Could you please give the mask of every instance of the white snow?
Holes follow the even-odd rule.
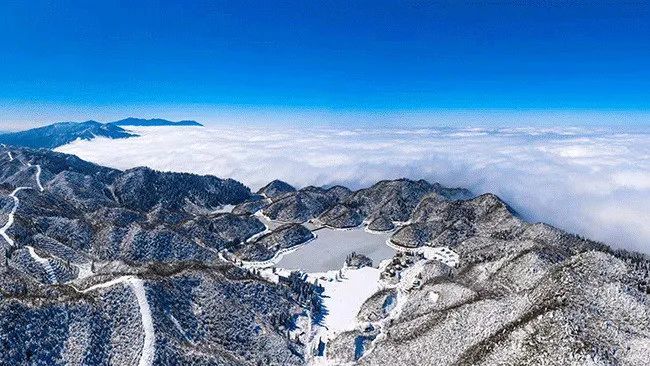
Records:
[[[22,186],[15,189],[9,196],[14,200],[14,204],[8,216],[7,221],[4,226],[0,230],[0,234],[11,246],[15,245],[13,240],[5,232],[10,228],[14,221],[14,216],[17,209],[19,205],[19,200],[16,195],[20,190],[34,189],[31,187]],[[40,179],[41,169],[40,165],[36,165],[36,181],[40,191],[44,190],[41,184]],[[10,152],[8,152],[10,159],[13,160]],[[32,166],[30,163],[28,166]]]
[[[145,289],[142,279],[133,278],[128,281],[130,286],[137,299],[140,310],[144,335],[144,339],[141,356],[138,363],[138,366],[152,366],[155,354],[155,337],[154,326],[151,312],[147,298]]]
[[[245,241],[247,242],[245,243],[250,243],[267,234],[272,232],[272,230],[267,227],[266,229],[258,233],[253,235]]]
[[[179,322],[173,314],[169,313],[168,315],[170,319],[174,325],[177,330],[182,334],[186,341],[187,341],[192,344],[194,344],[194,342],[189,338],[187,334],[183,329]]]
[[[421,247],[416,251],[423,253],[426,259],[431,260],[437,260],[451,267],[455,267],[459,262],[459,255],[449,248],[445,246],[441,247]]]
[[[15,160],[14,159],[12,154],[9,150],[7,153],[10,160],[11,161]]]
[[[324,294],[323,303],[329,313],[324,320],[324,325],[328,330],[328,336],[332,336],[341,332],[354,329],[358,324],[356,317],[365,300],[380,289],[379,282],[380,269],[369,267],[364,267],[359,269],[345,268],[341,269],[342,277],[337,280],[338,271],[331,271],[324,274],[308,274],[311,281],[318,279],[318,283],[325,289]],[[322,277],[329,278],[323,281]]]
[[[102,288],[107,288],[120,283],[128,283],[137,300],[141,315],[144,337],[142,351],[139,359],[138,366],[152,366],[155,354],[155,335],[153,321],[150,307],[146,295],[146,291],[142,280],[131,276],[122,276],[112,280],[92,286],[83,290],[78,290],[75,286],[70,286],[78,292],[84,293]],[[32,187],[18,187],[9,195],[14,199],[14,204],[5,224],[0,230],[0,235],[13,247],[15,242],[5,233],[14,222],[14,216],[19,204],[19,200],[16,195],[19,191],[27,189],[32,189]],[[53,283],[57,282],[56,275],[48,259],[39,256],[31,246],[27,246],[30,256],[38,263],[42,265],[48,275],[48,279]],[[40,165],[33,165],[27,162],[27,166],[36,168],[36,173],[35,177],[38,188],[41,192],[44,191],[40,178],[42,171]],[[93,274],[87,263],[79,270],[79,277],[86,277]],[[10,160],[14,160],[10,152],[9,154]]]
[[[430,260],[437,260],[447,265],[447,266],[454,267],[458,265],[460,259],[459,255],[448,247],[444,246],[438,247],[430,247],[428,246],[413,248],[402,247],[394,244],[389,238],[385,243],[392,248],[399,251],[408,251],[420,253],[424,255],[425,259]]]
[[[4,226],[0,230],[0,234],[7,242],[11,246],[15,246],[14,241],[5,232],[10,228],[14,221],[14,216],[17,209],[19,205],[19,200],[16,195],[21,190],[31,189],[31,187],[17,187],[10,195],[14,201],[14,205],[8,216],[7,221]]]
[[[85,293],[99,289],[111,287],[117,284],[124,283],[134,278],[134,277],[130,275],[126,275],[124,276],[118,277],[109,281],[91,286],[83,290],[79,290],[74,286],[70,286],[73,287],[77,292],[84,293]]]
[[[78,268],[78,272],[77,279],[82,279],[87,278],[93,275],[92,267],[92,263],[91,262],[87,262],[85,263],[77,264],[73,264]]]
[[[58,281],[56,277],[56,274],[53,269],[48,259],[41,257],[35,252],[34,248],[30,246],[26,246],[31,257],[38,263],[42,265],[47,274],[50,283],[57,283]]]
[[[233,205],[224,205],[219,208],[211,212],[214,214],[219,213],[231,213],[235,206]]]
[[[42,170],[40,165],[33,165],[30,163],[28,163],[28,166],[34,166],[36,169],[36,175],[35,177],[37,185],[40,191],[43,192],[44,190],[44,189],[41,183],[41,178],[40,180]]]
[[[380,279],[380,274],[390,261],[384,261],[379,265],[379,269],[368,267],[358,269],[342,268],[343,277],[342,281],[325,281],[322,277],[332,278],[339,272],[331,271],[326,274],[310,274],[309,279],[313,282],[317,277],[321,286],[325,287],[323,302],[330,313],[324,318],[325,331],[317,327],[314,333],[314,340],[321,339],[326,342],[332,339],[341,332],[360,328],[367,324],[357,321],[356,316],[364,302],[371,296],[381,289],[394,288],[397,292],[395,306],[391,309],[386,317],[371,324],[381,332],[372,342],[362,357],[372,352],[378,341],[386,337],[384,330],[388,323],[400,316],[419,273],[423,270],[425,259],[406,269],[398,284],[389,284]],[[310,365],[327,365],[338,364],[333,359],[337,356],[328,354],[326,346],[325,356],[314,357],[308,361]],[[431,300],[437,302],[436,298]]]
[[[258,211],[254,213],[254,216],[264,224],[267,229],[268,230],[272,230],[282,225],[283,225],[283,223],[278,221],[273,220],[267,216],[263,214],[262,210],[258,210]]]
[[[439,298],[439,294],[438,293],[434,291],[430,291],[428,294],[428,296],[431,301],[431,302],[435,303],[437,302]]]
[[[390,322],[400,317],[405,305],[408,301],[410,295],[410,291],[413,287],[417,275],[421,273],[424,267],[424,261],[420,261],[407,269],[398,283],[392,285],[382,284],[387,288],[393,288],[397,290],[396,303],[385,318],[373,323],[373,324],[380,332],[378,336],[372,341],[370,346],[364,353],[362,358],[373,352],[377,344],[386,337],[385,329]],[[432,301],[437,301],[437,296],[432,296],[429,294]],[[387,262],[384,262],[380,268],[384,268]]]
[[[263,268],[256,268],[258,275],[270,282],[278,284],[280,277],[289,277],[292,271],[280,268],[272,267],[265,267]]]

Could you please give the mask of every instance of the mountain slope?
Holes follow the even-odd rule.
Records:
[[[641,365],[650,359],[650,260],[646,255],[614,250],[547,225],[524,222],[498,197],[489,193],[472,198],[468,191],[407,179],[383,181],[354,193],[342,187],[290,189],[266,199],[236,181],[208,176],[159,172],[144,167],[123,171],[98,166],[68,155],[42,150],[1,147],[0,158],[0,364],[97,365],[109,364],[288,365],[318,364],[337,365]],[[333,227],[362,231],[373,228],[386,231],[387,244],[397,253],[373,267],[345,267],[325,273],[304,274],[273,267],[273,258],[310,241]],[[340,308],[358,314],[340,331],[324,328]],[[361,274],[373,273],[373,291],[354,288],[337,292]],[[284,225],[263,215],[292,223]],[[228,212],[233,205],[244,209]],[[327,247],[319,255],[329,255]]]
[[[0,364],[101,365],[115,363],[124,365],[151,364],[304,365],[303,348],[285,334],[293,316],[310,307],[309,302],[289,284],[275,284],[220,259],[218,251],[264,230],[264,225],[253,218],[241,218],[228,213],[213,213],[219,204],[241,202],[251,196],[251,191],[238,182],[194,175],[158,172],[143,168],[123,172],[80,161],[75,157],[44,150],[4,148],[0,151],[0,194],[3,198],[0,214],[3,236],[0,240]]]
[[[96,137],[119,138],[126,138],[136,136],[116,125],[104,124],[92,121],[78,123],[74,122],[63,122],[19,132],[9,133],[0,135],[0,143],[8,145],[19,146],[33,148],[45,148],[50,149],[67,144],[77,139],[90,140]]]
[[[43,148],[52,149],[69,143],[78,139],[85,140],[90,140],[96,137],[104,137],[113,139],[133,137],[137,135],[122,128],[124,126],[203,126],[195,121],[182,121],[174,122],[162,119],[140,119],[131,117],[122,120],[106,123],[101,123],[94,121],[78,122],[62,122],[18,132],[0,134],[0,144],[32,148]]]

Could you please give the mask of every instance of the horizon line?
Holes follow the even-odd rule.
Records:
[[[146,106],[135,108],[130,112],[124,112],[110,108],[90,113],[79,110],[63,111],[58,108],[41,111],[33,110],[31,115],[10,117],[0,109],[0,131],[10,132],[45,126],[60,122],[83,122],[92,121],[107,123],[129,118],[150,119],[164,119],[172,121],[183,121],[190,120],[209,125],[217,124],[286,125],[347,125],[387,127],[407,123],[409,128],[426,127],[516,127],[552,126],[563,127],[593,126],[598,127],[632,125],[637,127],[650,124],[650,110],[638,109],[599,109],[565,108],[561,109],[511,108],[482,108],[444,109],[440,108],[388,110],[374,109],[351,109],[339,110],[328,108],[254,108],[237,106],[224,108],[218,107],[194,109],[199,105],[188,105],[181,108]],[[516,121],[504,121],[504,119],[518,118]]]

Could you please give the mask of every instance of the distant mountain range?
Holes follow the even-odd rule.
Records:
[[[122,128],[122,126],[203,126],[195,121],[186,120],[175,122],[162,119],[142,119],[129,117],[125,119],[107,123],[102,123],[94,121],[78,122],[61,122],[24,131],[10,133],[0,134],[0,143],[9,145],[33,148],[43,148],[52,149],[69,143],[78,139],[86,140],[90,140],[96,137],[104,137],[112,139],[134,137],[137,135]]]
[[[143,119],[130,117],[125,119],[113,122],[107,124],[118,126],[202,126],[202,124],[192,120],[184,120],[175,122],[162,119]]]

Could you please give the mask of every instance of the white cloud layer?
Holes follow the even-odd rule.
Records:
[[[502,197],[526,218],[532,221],[542,221],[611,245],[650,253],[650,132],[646,130],[625,132],[619,129],[548,128],[468,129],[354,129],[227,126],[223,127],[187,127],[139,128],[134,130],[142,137],[119,140],[97,139],[90,141],[80,141],[61,147],[58,151],[75,154],[86,160],[121,169],[144,165],[160,170],[181,171],[235,178],[256,189],[274,178],[282,179],[297,186],[343,184],[353,188],[365,187],[379,180],[402,177],[421,178],[451,186],[467,187],[476,193],[493,192]]]

